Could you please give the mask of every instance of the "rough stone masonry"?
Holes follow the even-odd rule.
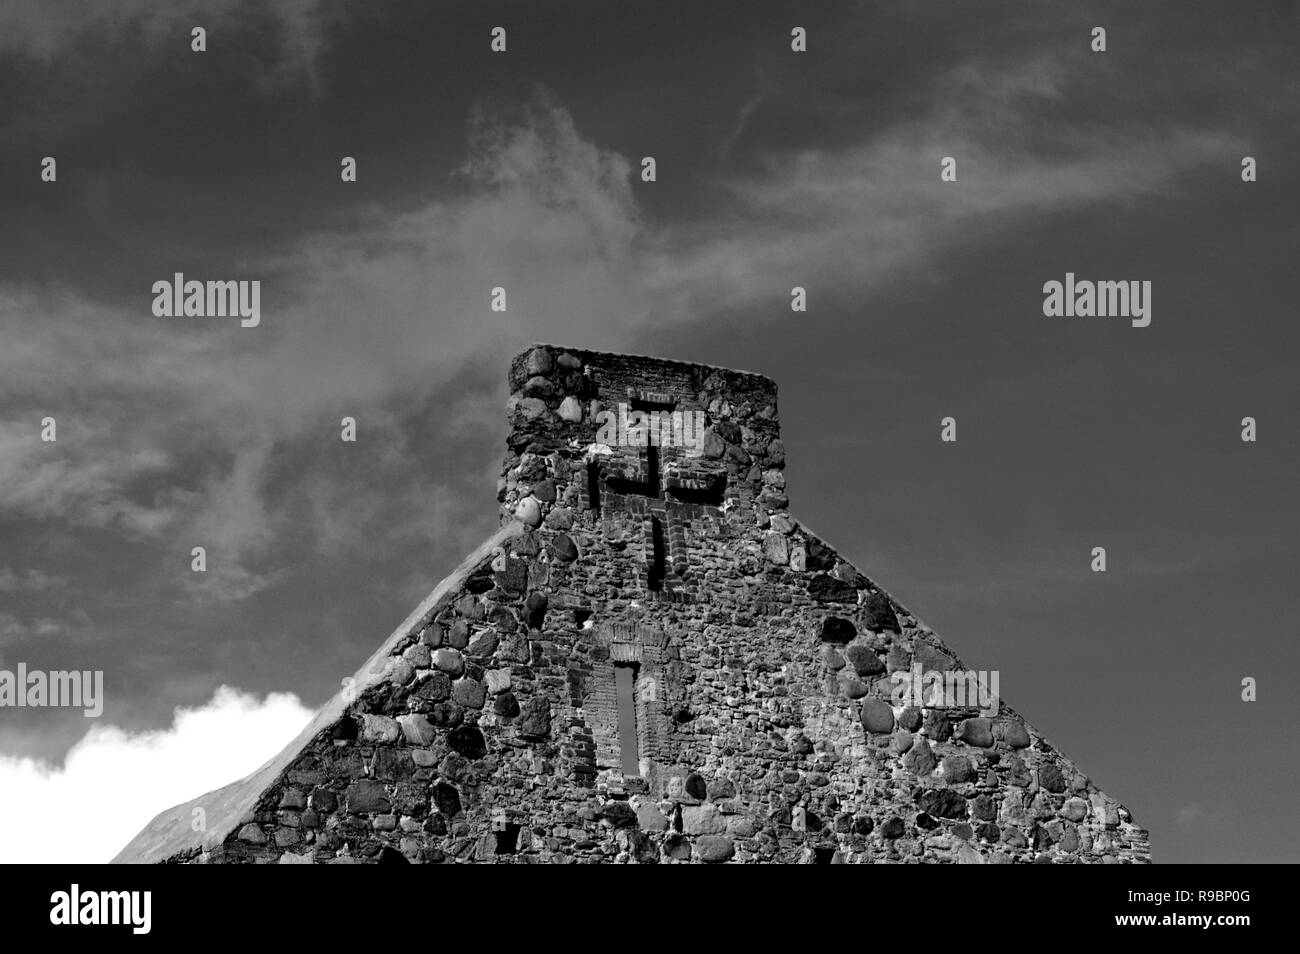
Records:
[[[502,527],[432,592],[292,744],[250,777],[161,814],[118,855],[116,862],[299,863],[606,862],[794,862],[1123,863],[1149,861],[1148,832],[1004,702],[992,718],[972,709],[891,706],[891,672],[966,668],[936,635],[789,513],[774,382],[762,376],[689,363],[537,345],[516,357],[510,366],[507,452],[498,486]],[[703,440],[638,440],[638,422],[697,420],[703,412]],[[619,419],[616,444],[598,442],[598,423]]]

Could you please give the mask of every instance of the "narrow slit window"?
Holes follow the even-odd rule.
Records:
[[[587,463],[587,485],[590,507],[599,516],[601,512],[600,471],[598,461],[592,460]]]
[[[619,741],[623,775],[637,776],[641,775],[636,714],[636,691],[637,669],[636,665],[615,665],[616,696],[618,711]]]

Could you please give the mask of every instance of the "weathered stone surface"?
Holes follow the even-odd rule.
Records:
[[[726,828],[726,820],[715,805],[706,803],[701,805],[691,805],[683,806],[681,814],[683,832],[689,835],[704,835],[725,832]]]
[[[950,789],[929,789],[922,792],[917,799],[917,806],[923,811],[938,818],[967,818],[967,804],[965,799],[956,792]]]
[[[666,831],[669,827],[669,820],[655,805],[643,805],[637,811],[638,826],[647,831]]]
[[[859,680],[842,674],[840,680],[842,690],[846,698],[851,699],[859,699],[865,697],[870,691],[868,686]]]
[[[807,569],[811,571],[828,571],[833,570],[836,562],[836,553],[822,541],[816,538],[809,538],[806,545],[807,555]]]
[[[523,737],[541,739],[550,735],[550,713],[549,704],[543,700],[530,700],[522,709],[518,724],[519,735]]]
[[[984,864],[985,860],[979,851],[967,844],[962,844],[957,847],[956,855],[957,863],[962,864]]]
[[[423,715],[417,714],[409,714],[399,717],[398,721],[405,739],[409,742],[416,745],[430,745],[438,736],[433,727]]]
[[[515,509],[515,517],[526,526],[533,527],[539,526],[542,520],[541,505],[538,499],[530,495],[520,500]]]
[[[581,403],[571,396],[566,396],[560,404],[557,410],[557,415],[563,420],[569,422],[576,422],[581,421],[583,416]]]
[[[764,536],[763,547],[764,553],[769,562],[785,566],[789,561],[789,547],[788,538],[783,534],[775,532],[769,532]]]
[[[1022,722],[1010,720],[1000,720],[994,724],[994,734],[996,739],[1004,742],[1012,748],[1024,748],[1029,746],[1031,741],[1029,734]]]
[[[400,729],[396,720],[387,716],[366,713],[362,715],[363,723],[361,737],[367,742],[395,742],[400,735]]]
[[[886,821],[880,828],[880,833],[883,838],[888,839],[897,839],[904,835],[906,828],[903,819],[897,816],[893,816]]]
[[[971,780],[975,774],[969,759],[963,756],[947,756],[942,761],[942,768],[945,780],[950,784],[958,784]]]
[[[707,796],[709,800],[716,802],[721,801],[735,797],[736,793],[736,786],[732,780],[723,778],[725,779],[715,779],[708,782],[707,789]]]
[[[432,662],[436,668],[452,677],[460,676],[464,671],[464,658],[458,650],[449,648],[441,648],[434,652]]]
[[[391,805],[384,786],[376,781],[361,779],[351,783],[347,788],[345,795],[345,805],[348,812],[358,814],[376,812],[383,813],[391,810]]]
[[[417,749],[411,749],[411,755],[413,763],[417,768],[430,768],[436,766],[437,760],[435,753],[425,749]]]
[[[1066,787],[1064,776],[1056,765],[1048,763],[1039,768],[1039,783],[1041,787],[1050,792],[1057,793],[1064,792]]]
[[[414,675],[414,666],[404,658],[399,657],[389,659],[386,665],[386,671],[389,682],[396,686],[402,686],[408,683]]]
[[[885,666],[878,655],[865,646],[861,645],[850,645],[843,651],[846,659],[853,667],[859,676],[867,677],[877,675],[885,671]]]
[[[1066,800],[1061,809],[1061,813],[1064,818],[1071,822],[1078,822],[1082,821],[1087,817],[1089,810],[1088,802],[1081,798],[1071,798]]]
[[[412,698],[419,703],[437,703],[450,698],[451,690],[451,679],[446,673],[439,671],[430,673],[418,683],[412,694]]]
[[[868,733],[891,733],[894,728],[894,714],[889,704],[879,699],[870,698],[862,700],[860,712],[861,722]]]
[[[258,845],[263,845],[267,843],[268,839],[266,835],[259,826],[250,823],[242,826],[239,830],[237,837],[239,841],[249,844]]]
[[[981,717],[962,720],[958,727],[956,738],[970,745],[980,747],[987,747],[993,745],[993,738],[989,720]]]
[[[560,563],[570,563],[578,559],[579,551],[573,539],[568,534],[560,533],[555,536],[551,544],[551,554],[554,560]]]
[[[494,695],[510,689],[512,684],[510,669],[505,669],[488,670],[485,674],[485,683],[487,692]]]
[[[386,781],[398,780],[409,776],[413,770],[413,763],[408,749],[394,747],[377,747],[370,762],[370,774],[373,778]]]
[[[980,820],[989,821],[995,820],[997,816],[997,807],[992,797],[986,794],[978,796],[971,801],[970,806],[973,817]]]
[[[469,643],[470,625],[465,619],[458,619],[449,627],[445,637],[445,643],[447,648],[459,651],[465,649]],[[436,666],[437,655],[433,656]]]
[[[625,801],[611,801],[602,806],[600,816],[614,828],[627,828],[637,826],[637,812]]]
[[[407,648],[403,653],[403,657],[415,668],[428,668],[431,663],[431,652],[429,646],[422,643],[419,643]]]
[[[922,712],[919,708],[911,706],[906,706],[898,716],[898,722],[900,727],[910,732],[916,732],[921,728],[922,722]]]
[[[498,635],[494,632],[490,630],[478,634],[469,642],[466,652],[470,657],[484,657],[491,656],[495,651],[499,643]]]
[[[532,496],[536,497],[539,501],[545,504],[550,504],[555,502],[557,498],[557,490],[555,481],[548,478],[539,481],[532,486]],[[504,607],[500,607],[497,609],[504,609]]]
[[[662,843],[662,850],[665,858],[677,861],[686,861],[692,857],[692,845],[691,840],[682,835],[670,833],[664,839]]]
[[[889,599],[878,591],[870,594],[864,605],[867,628],[876,632],[891,631],[897,633],[899,629],[898,619]]]
[[[695,849],[700,861],[707,863],[714,863],[727,861],[734,856],[734,844],[731,838],[724,835],[706,835],[697,839],[695,843]]]
[[[484,706],[486,697],[483,683],[475,679],[465,677],[454,681],[452,688],[452,698],[457,704],[470,709],[480,709]]]
[[[526,377],[547,376],[554,370],[554,359],[548,348],[538,347],[531,350],[527,356],[525,366]]]
[[[915,738],[911,748],[903,757],[902,762],[905,769],[914,774],[921,777],[929,776],[936,768],[936,759],[931,746],[925,739]]]
[[[813,577],[808,584],[809,595],[814,599],[824,602],[856,603],[856,589],[850,584],[830,576],[819,575]]]
[[[913,650],[913,662],[921,666],[924,671],[946,672],[952,668],[954,662],[953,658],[926,639],[918,638],[915,642]]]

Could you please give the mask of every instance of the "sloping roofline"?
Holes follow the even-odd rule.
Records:
[[[110,863],[157,863],[191,850],[208,851],[220,845],[236,828],[248,819],[262,795],[318,734],[334,724],[359,694],[384,678],[384,664],[393,650],[425,616],[440,609],[440,603],[458,591],[475,569],[491,556],[494,549],[523,533],[523,525],[513,520],[495,532],[433,590],[393,632],[355,674],[353,684],[339,691],[322,707],[304,729],[275,756],[246,778],[161,812],[114,857]],[[206,831],[195,832],[192,825],[194,808],[205,810]]]

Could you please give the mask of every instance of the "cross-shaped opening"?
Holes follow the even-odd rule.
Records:
[[[685,476],[670,476],[667,485],[667,494],[674,499],[685,503],[698,504],[719,507],[723,505],[726,485],[725,474]]]
[[[601,509],[600,464],[598,460],[592,459],[587,462],[587,490],[591,509],[599,516]]]
[[[651,520],[651,531],[650,550],[647,561],[647,589],[653,592],[661,591],[666,574],[666,554],[667,548],[662,520],[657,516],[653,516]]]
[[[659,449],[652,445],[645,448],[646,454],[645,463],[644,472],[643,479],[639,480],[624,476],[612,475],[605,477],[605,485],[611,492],[627,496],[642,496],[650,498],[660,498]]]

